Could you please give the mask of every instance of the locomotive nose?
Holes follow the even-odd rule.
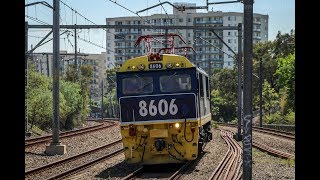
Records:
[[[165,141],[163,139],[159,139],[155,141],[155,147],[157,151],[162,151],[165,147]]]

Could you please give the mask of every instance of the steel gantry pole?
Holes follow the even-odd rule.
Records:
[[[61,144],[59,140],[59,128],[60,130],[59,123],[59,60],[60,40],[59,29],[60,31],[59,12],[60,9],[59,4],[60,0],[53,0],[53,54],[53,116],[52,133],[53,133],[52,137],[52,141],[50,145],[46,147],[46,153],[50,155],[54,155],[59,154],[61,155],[66,153],[66,146]]]
[[[235,133],[235,138],[237,141],[241,141],[243,137],[242,138],[241,132],[242,114],[242,25],[240,22],[238,25],[238,55],[237,59],[238,63],[238,103],[238,113],[237,111],[238,117],[238,130],[236,134]]]
[[[102,89],[101,96],[101,118],[103,121],[103,94],[104,96],[103,89],[103,79],[101,82]]]
[[[259,109],[260,115],[260,122],[259,124],[261,128],[262,126],[262,81],[263,83],[262,74],[262,58],[260,58],[259,65],[259,89],[260,101],[260,105],[259,103],[260,107]]]
[[[75,27],[74,31],[75,37],[74,35],[75,47],[75,61],[74,64],[75,62],[76,74],[78,69],[77,66],[77,34],[76,30],[77,30]]]
[[[253,17],[253,0],[243,0],[244,8],[244,94],[243,100],[244,105],[243,134],[243,178],[245,180],[252,180],[252,53],[253,43],[252,45]]]
[[[47,76],[49,77],[50,76],[49,71],[49,54],[47,52],[46,56],[47,70]]]

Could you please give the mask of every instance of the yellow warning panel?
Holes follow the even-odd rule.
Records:
[[[150,130],[150,137],[153,138],[163,138],[168,137],[168,130],[166,129],[154,129]]]

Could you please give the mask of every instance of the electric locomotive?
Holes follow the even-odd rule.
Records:
[[[117,77],[117,94],[120,111],[120,124],[122,140],[124,150],[125,160],[129,163],[154,164],[179,163],[196,159],[206,143],[212,139],[211,126],[210,95],[208,74],[203,70],[197,67],[189,60],[184,56],[174,54],[173,38],[177,36],[182,39],[179,35],[173,34],[169,34],[170,38],[171,47],[162,49],[157,53],[151,53],[150,46],[148,50],[150,52],[146,55],[126,60],[116,73]],[[136,46],[142,39],[147,40],[154,36],[143,36],[138,39]],[[181,47],[185,49],[192,47]]]

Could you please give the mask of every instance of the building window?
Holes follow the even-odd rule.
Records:
[[[228,26],[231,26],[231,24],[228,24]]]
[[[183,22],[183,19],[179,19],[179,22]]]
[[[200,18],[197,18],[198,23],[200,20]]]
[[[107,43],[107,47],[110,47],[110,43]]]
[[[231,34],[230,30],[228,33],[228,36],[232,35]]]
[[[188,37],[191,37],[191,35],[192,34],[188,33]]]
[[[192,19],[188,18],[188,22],[191,22],[191,20]]]
[[[237,36],[237,32],[234,32],[234,36]]]
[[[232,63],[228,62],[228,66],[231,66],[231,64]]]
[[[234,43],[236,43],[236,39],[234,39]]]
[[[107,57],[107,61],[110,61],[110,57]]]
[[[231,17],[228,17],[228,21],[232,20],[231,19]]]
[[[231,39],[228,39],[228,43],[231,43]]]
[[[234,20],[236,21],[236,16],[234,16]]]

